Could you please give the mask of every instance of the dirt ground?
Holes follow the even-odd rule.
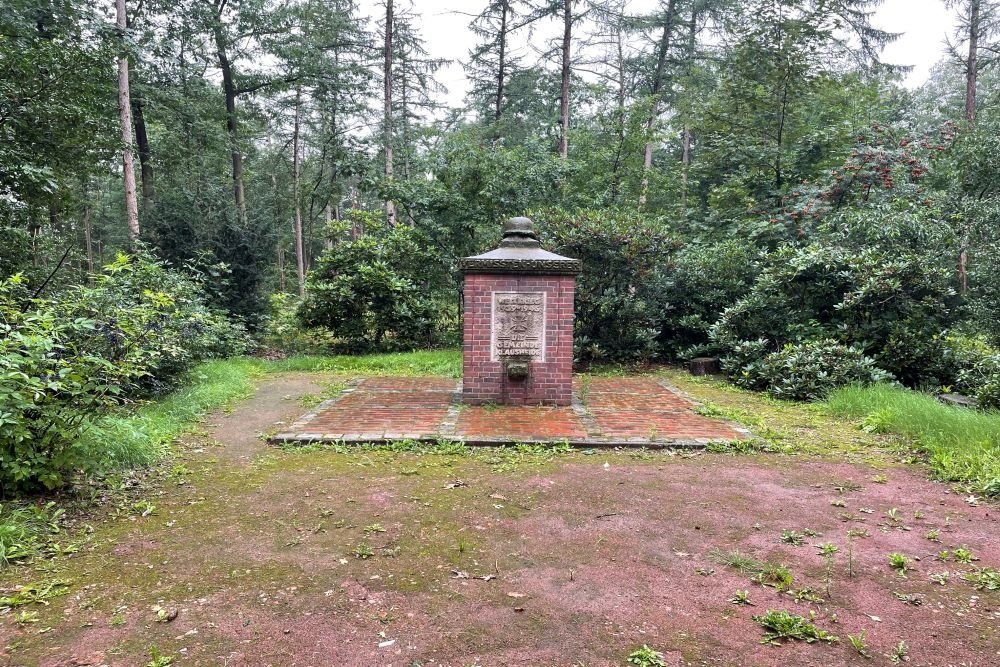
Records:
[[[928,479],[922,467],[891,464],[877,468],[813,456],[593,452],[448,455],[350,450],[285,451],[266,445],[263,436],[304,412],[298,398],[321,391],[315,375],[268,377],[254,397],[212,421],[188,443],[161,482],[116,516],[96,517],[85,547],[78,554],[0,573],[0,586],[65,581],[69,592],[30,608],[36,622],[18,623],[13,612],[0,619],[0,663],[10,665],[147,665],[152,655],[173,656],[175,665],[280,666],[619,666],[644,643],[662,652],[668,665],[887,665],[902,641],[909,666],[1000,666],[1000,592],[977,590],[961,576],[982,566],[1000,567],[1000,523],[997,506],[966,497]],[[751,616],[779,608],[805,616],[840,639],[836,642],[760,644],[764,632]],[[719,562],[732,551],[788,566],[794,579],[789,592],[751,582],[752,575]],[[847,637],[864,631],[870,658],[861,657]],[[890,553],[905,554],[910,569],[902,574],[888,565]],[[751,607],[729,602],[736,590],[748,590]],[[957,562],[953,554],[960,546],[970,551],[973,562]],[[825,560],[816,544],[836,544],[837,552]]]

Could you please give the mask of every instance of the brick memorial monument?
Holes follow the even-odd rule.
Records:
[[[510,405],[570,405],[572,397],[572,377],[575,276],[581,271],[581,262],[543,250],[529,218],[514,218],[505,222],[503,237],[498,249],[461,260],[460,267],[464,277],[463,380],[463,400],[470,404],[494,403]]]

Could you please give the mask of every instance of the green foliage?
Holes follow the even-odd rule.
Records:
[[[584,361],[616,361],[649,359],[658,356],[657,340],[664,306],[662,292],[655,287],[663,263],[678,244],[662,220],[650,218],[630,210],[607,211],[545,209],[532,213],[547,247],[561,254],[582,260],[584,270],[577,283],[575,344],[577,358]]]
[[[17,229],[37,229],[48,214],[58,214],[62,206],[61,181],[87,177],[105,168],[98,165],[107,162],[116,143],[114,124],[108,120],[115,117],[113,66],[116,40],[104,29],[102,13],[93,5],[77,0],[42,3],[31,0],[6,0],[0,23],[0,129],[0,227],[12,222]],[[0,266],[13,248],[0,244]]]
[[[561,199],[561,187],[571,166],[551,153],[545,143],[533,139],[514,146],[492,141],[489,129],[463,127],[439,139],[441,143],[425,158],[424,167],[433,179],[415,179],[395,184],[401,198],[410,202],[416,226],[427,235],[441,260],[451,261],[490,249],[499,241],[500,223],[505,219]]]
[[[891,375],[875,366],[874,361],[866,356],[857,348],[840,345],[836,341],[828,340],[812,340],[796,344],[788,344],[779,351],[768,354],[762,358],[754,358],[765,345],[745,343],[736,350],[736,356],[727,358],[725,368],[732,371],[732,381],[739,386],[750,389],[764,390],[776,397],[795,400],[815,400],[823,398],[834,389],[851,384],[868,385],[891,380]]]
[[[336,338],[326,327],[316,326],[307,328],[303,327],[298,315],[302,301],[295,295],[280,292],[271,295],[269,305],[267,319],[259,333],[260,342],[264,347],[294,354],[320,354],[336,345]]]
[[[986,567],[976,569],[963,575],[963,579],[970,583],[976,590],[1000,591],[1000,572],[992,568]]]
[[[802,616],[783,610],[769,610],[764,614],[751,617],[764,628],[765,633],[761,640],[762,644],[780,645],[783,640],[800,640],[809,643],[820,641],[831,643],[838,641],[837,637],[819,628]]]
[[[932,397],[908,390],[880,385],[867,388],[847,387],[834,392],[827,400],[826,407],[837,416],[855,418],[872,430],[905,436],[926,454],[928,462],[937,477],[947,481],[960,482],[976,493],[993,496],[1000,495],[1000,413],[984,413],[944,405]]]
[[[778,351],[787,344],[819,339],[832,339],[844,345],[854,346],[900,380],[911,385],[929,382],[925,373],[935,368],[942,354],[939,334],[955,321],[954,292],[950,285],[950,271],[915,255],[895,254],[873,248],[860,250],[814,244],[801,249],[783,248],[774,253],[750,293],[725,311],[712,330],[713,341],[727,351],[735,351],[746,341],[765,341],[760,351]],[[739,367],[729,364],[732,371]]]
[[[848,634],[848,638],[854,651],[860,656],[866,658],[872,658],[866,639],[867,631],[863,630],[857,635]]]
[[[14,506],[10,505],[0,506],[0,567],[12,561],[29,558],[41,553],[52,537],[60,532],[60,526],[63,510],[55,508],[55,503],[50,502],[42,506],[34,505]]]
[[[142,393],[157,393],[171,389],[190,366],[199,360],[242,354],[249,350],[249,342],[243,328],[208,307],[206,303],[207,283],[212,277],[192,271],[176,271],[149,254],[141,253],[135,256],[120,255],[95,278],[93,286],[79,286],[62,293],[57,300],[66,317],[83,318],[93,323],[94,333],[85,343],[88,350],[111,362],[128,373]]]
[[[95,333],[97,323],[83,318],[68,318],[49,303],[27,301],[19,275],[0,283],[0,496],[17,489],[53,488],[62,483],[64,473],[80,465],[79,452],[73,446],[80,428],[91,415],[100,414],[119,403],[123,389],[134,379],[130,369],[121,367],[87,349],[85,344]]]
[[[727,306],[734,303],[749,292],[760,271],[760,249],[748,244],[732,240],[718,243],[686,245],[675,253],[665,271],[659,288],[663,296],[663,320],[659,337],[661,349],[670,357],[692,357],[702,353],[714,352],[710,345],[709,331]]]
[[[51,299],[31,298],[19,274],[0,282],[0,496],[16,491],[58,487],[73,471],[93,469],[99,459],[81,445],[80,436],[92,422],[127,400],[174,386],[186,369],[200,359],[245,351],[246,347],[241,330],[204,307],[196,282],[143,254],[132,258],[121,256],[90,286],[76,286]]]
[[[644,644],[643,646],[629,653],[626,660],[627,664],[637,667],[666,667],[666,663],[663,654]]]
[[[974,396],[983,409],[1000,409],[1000,352],[989,345],[981,338],[951,335],[943,339],[944,355],[942,365],[945,369],[956,390]]]
[[[889,564],[893,569],[897,570],[900,574],[904,574],[909,568],[910,559],[901,553],[895,552],[890,554],[887,558]]]
[[[307,297],[299,309],[300,320],[306,327],[325,327],[337,338],[337,347],[350,351],[401,350],[432,346],[444,341],[447,333],[455,331],[455,320],[449,320],[442,292],[444,269],[440,259],[428,247],[426,238],[413,229],[402,225],[389,229],[380,227],[372,220],[363,237],[339,241],[323,254],[309,278]]]

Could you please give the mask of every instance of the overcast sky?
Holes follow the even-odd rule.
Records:
[[[880,28],[894,32],[903,33],[897,41],[886,48],[882,58],[887,62],[915,67],[904,83],[909,87],[917,87],[925,81],[931,68],[944,54],[944,38],[951,33],[953,24],[952,12],[947,11],[942,0],[886,0],[876,12],[874,22]],[[462,102],[466,86],[465,75],[460,63],[466,61],[476,39],[468,28],[470,18],[467,13],[477,13],[485,3],[481,0],[397,0],[397,5],[403,7],[412,6],[412,11],[421,17],[418,22],[427,47],[433,57],[446,58],[455,61],[447,68],[439,72],[439,79],[449,90],[447,101],[456,106]],[[382,0],[360,0],[362,12],[373,16],[381,13]],[[552,20],[535,35],[536,43],[559,33],[559,26]],[[657,0],[632,0],[630,11],[641,12],[657,5]]]

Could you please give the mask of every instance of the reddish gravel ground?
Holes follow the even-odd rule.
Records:
[[[889,665],[892,648],[905,641],[910,666],[1000,666],[1000,592],[976,591],[961,575],[981,566],[1000,567],[1000,524],[996,505],[970,503],[914,466],[868,466],[812,456],[634,453],[602,452],[552,456],[484,451],[458,455],[348,451],[284,451],[267,447],[259,436],[303,411],[294,398],[317,390],[312,377],[269,378],[255,397],[214,422],[183,456],[189,474],[168,476],[143,498],[157,506],[152,515],[95,518],[93,535],[80,554],[0,573],[0,587],[59,579],[70,581],[69,593],[36,607],[38,622],[19,626],[11,614],[0,620],[0,663],[7,665],[146,665],[151,645],[180,665],[373,666],[623,666],[629,652],[646,643],[662,652],[668,665],[796,666]],[[750,618],[769,609],[785,609],[807,617],[841,639],[836,643],[761,645],[762,629]],[[813,603],[751,582],[749,576],[712,559],[716,549],[789,565],[796,590],[812,589]],[[935,560],[936,553],[964,546],[979,560],[970,563]],[[856,654],[846,636],[865,631],[872,660]],[[904,577],[887,565],[894,551],[912,559]],[[787,530],[815,533],[799,547],[781,540]],[[838,545],[829,573],[815,544]],[[728,603],[736,589],[748,590],[753,607]],[[157,622],[156,605],[178,614],[171,622]],[[950,571],[944,586],[929,576]],[[926,538],[931,530],[940,531],[939,543]]]

